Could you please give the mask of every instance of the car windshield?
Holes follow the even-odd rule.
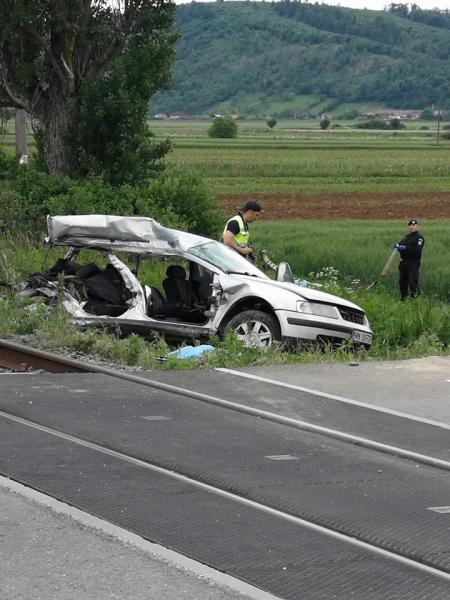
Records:
[[[191,255],[204,260],[226,273],[231,273],[244,274],[267,279],[267,276],[249,261],[245,259],[232,249],[228,248],[224,245],[214,241],[191,247],[188,251]]]

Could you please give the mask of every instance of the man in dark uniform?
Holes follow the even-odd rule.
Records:
[[[399,283],[401,299],[402,301],[409,297],[414,298],[418,296],[420,292],[419,287],[419,270],[423,248],[425,241],[423,236],[418,230],[418,224],[417,220],[413,219],[408,222],[409,231],[399,243],[395,244],[395,248],[399,251],[401,259],[399,265]]]

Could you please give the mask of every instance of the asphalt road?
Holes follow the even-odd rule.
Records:
[[[448,471],[434,468],[199,402],[98,375],[1,375],[0,409],[28,422],[0,418],[0,472],[28,486],[1,490],[3,536],[0,587],[6,598],[204,598],[265,597],[270,597],[313,599],[448,598],[450,583],[428,572],[416,571],[412,566],[300,524],[301,518],[331,529],[441,569],[450,570],[448,513],[430,510],[449,502],[450,482]],[[396,363],[306,365],[243,370],[245,377],[227,372],[149,372],[149,377],[285,415],[391,442],[447,460],[449,430],[438,425],[448,423],[450,374],[448,358]],[[38,504],[30,487],[84,511],[70,519]],[[104,452],[104,447],[133,458],[137,464]],[[59,437],[32,424],[37,423],[67,434]],[[139,461],[159,466],[166,471],[144,469]],[[184,474],[188,480],[173,479],[173,471]],[[91,530],[106,523],[103,535]],[[76,442],[75,438],[99,445],[92,447]],[[23,564],[30,564],[29,575],[23,577]],[[117,541],[118,530],[129,542]],[[111,533],[108,522],[120,527]],[[164,547],[174,550],[168,559]],[[241,503],[235,496],[245,498],[250,504]],[[85,513],[95,515],[83,523]],[[268,506],[281,514],[260,509]],[[283,514],[298,519],[292,523]]]

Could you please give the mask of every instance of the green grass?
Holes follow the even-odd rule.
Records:
[[[250,192],[269,193],[299,191],[310,193],[325,191],[376,191],[380,192],[446,190],[450,189],[450,165],[447,148],[372,148],[288,147],[284,146],[272,147],[268,144],[263,147],[248,147],[243,144],[237,147],[223,145],[219,148],[206,146],[177,147],[168,158],[168,164],[199,173],[205,178],[214,193]]]
[[[324,132],[319,130],[317,121],[280,121],[273,130],[269,130],[264,121],[239,121],[239,138],[231,140],[208,139],[206,132],[209,122],[168,120],[162,122],[152,122],[151,126],[157,137],[171,136],[175,148],[167,157],[167,165],[194,171],[205,179],[213,193],[282,193],[302,190],[306,193],[342,191],[401,192],[449,190],[450,186],[450,164],[448,154],[450,142],[444,140],[437,146],[435,131],[419,131],[420,122],[409,122],[407,130],[398,132],[357,130],[349,128],[350,122],[340,121],[343,127]],[[436,123],[428,123],[428,127],[435,129]]]
[[[357,278],[365,285],[377,279],[387,259],[392,251],[392,244],[402,238],[405,232],[405,222],[396,220],[382,221],[356,220],[310,220],[272,221],[266,222],[262,220],[252,225],[252,239],[256,247],[266,249],[274,262],[289,261],[297,277],[309,279],[311,272],[318,273],[325,267],[333,267],[338,270],[345,284]],[[421,269],[421,286],[424,294],[448,301],[450,297],[449,234],[450,220],[425,220],[420,222],[420,229],[426,239]],[[385,285],[393,295],[397,295],[397,283],[398,275],[396,262],[386,278]]]

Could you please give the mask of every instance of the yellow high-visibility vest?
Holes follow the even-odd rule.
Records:
[[[238,221],[240,232],[234,235],[234,241],[238,246],[243,248],[248,247],[249,243],[249,231],[243,218],[241,214],[237,214],[228,220],[225,226],[223,233],[222,240],[229,224],[232,219]]]

